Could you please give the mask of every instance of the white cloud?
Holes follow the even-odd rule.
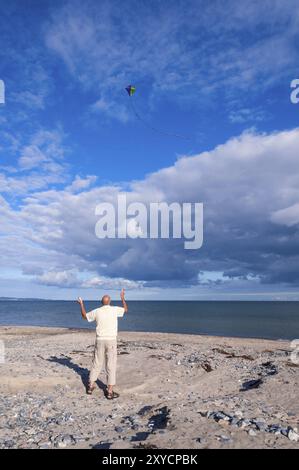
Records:
[[[20,158],[19,160],[19,164],[20,168],[26,170],[31,169],[35,167],[37,167],[43,162],[47,161],[47,158],[41,151],[38,147],[34,145],[26,146],[23,150],[23,154]]]
[[[96,176],[92,175],[82,178],[78,175],[77,175],[71,185],[66,188],[66,191],[74,192],[78,192],[87,188],[94,184],[97,178]]]
[[[58,272],[52,271],[46,272],[41,275],[35,277],[36,282],[42,284],[49,286],[70,287],[78,287],[78,282],[76,274],[72,271],[65,271],[67,270]]]
[[[2,193],[7,193],[13,196],[25,195],[32,192],[46,188],[50,185],[53,185],[58,183],[62,183],[66,180],[64,175],[52,173],[46,174],[36,173],[32,173],[29,175],[18,177],[13,177],[0,174],[0,189]]]
[[[34,280],[39,284],[47,286],[53,286],[62,288],[91,289],[121,290],[123,288],[130,290],[135,289],[139,289],[143,287],[143,282],[137,282],[122,278],[109,278],[104,276],[100,277],[96,276],[90,277],[85,274],[83,280],[79,272],[75,269],[72,270],[56,271],[51,270],[35,276]],[[31,269],[27,269],[26,274],[32,274],[36,271],[33,266]]]
[[[276,223],[290,227],[299,224],[299,203],[297,203],[293,205],[277,211],[272,214],[271,216],[271,220]]]
[[[256,123],[264,121],[268,119],[269,119],[269,114],[262,109],[256,108],[239,108],[241,109],[236,109],[231,111],[229,114],[229,119],[232,123],[236,123],[240,124],[250,122],[254,122]]]
[[[61,190],[33,191],[19,209],[13,209],[3,199],[0,206],[6,221],[1,228],[0,246],[5,266],[22,266],[25,271],[37,269],[40,282],[62,280],[70,284],[74,281],[73,272],[91,274],[77,285],[108,285],[111,279],[120,284],[125,280],[145,286],[189,286],[198,284],[198,274],[203,271],[212,285],[213,272],[220,272],[223,283],[243,279],[256,284],[260,282],[293,284],[298,281],[299,273],[295,258],[299,237],[295,225],[290,232],[288,225],[296,221],[299,197],[298,153],[299,141],[299,128],[288,131],[269,134],[245,133],[208,152],[189,157],[182,157],[172,166],[148,175],[144,180],[130,182],[129,189],[119,186],[88,186],[90,176],[77,193],[73,191],[78,184],[78,178],[70,185]],[[95,235],[95,206],[101,202],[116,202],[119,191],[126,192],[128,202],[135,201],[147,203],[159,201],[204,202],[204,244],[201,250],[191,252],[183,249],[183,240],[97,239]],[[53,273],[65,273],[55,277]]]
[[[160,3],[155,5],[136,2],[112,4],[106,1],[100,3],[86,2],[70,2],[56,9],[46,28],[46,45],[63,59],[74,79],[78,80],[84,90],[92,90],[98,97],[90,108],[95,112],[101,112],[125,122],[128,118],[127,108],[120,95],[125,85],[131,82],[150,85],[151,97],[146,97],[153,106],[153,98],[159,99],[162,94],[175,101],[192,99],[192,107],[201,106],[207,96],[221,99],[222,106],[227,102],[241,101],[245,110],[244,102],[250,101],[258,90],[267,88],[280,80],[282,76],[288,76],[297,66],[296,38],[298,34],[297,4],[295,0],[285,2],[271,1],[256,2],[231,0],[225,3],[221,1],[201,3],[200,9],[197,2],[189,2],[186,9],[184,2]]]
[[[90,109],[93,114],[106,114],[108,118],[113,118],[125,123],[129,120],[130,116],[127,107],[121,104],[116,101],[109,99],[109,97],[105,98],[101,97],[101,98],[91,105]]]
[[[26,195],[31,192],[47,188],[47,186],[65,182],[67,178],[67,165],[65,161],[65,156],[68,152],[68,148],[63,143],[65,136],[61,129],[52,130],[52,131],[42,129],[34,133],[29,139],[29,143],[22,145],[21,141],[7,134],[7,139],[13,147],[11,150],[14,154],[19,155],[16,165],[2,166],[2,173],[0,173],[0,187],[2,192],[16,196],[19,195]]]
[[[85,281],[81,284],[81,287],[86,288],[98,288],[110,290],[119,290],[123,288],[128,289],[139,289],[143,287],[143,282],[139,281],[139,282],[132,281],[127,279],[119,278],[96,277],[98,276],[89,279]]]
[[[20,106],[25,106],[32,109],[40,110],[44,109],[45,105],[46,91],[44,90],[40,90],[36,93],[33,92],[28,90],[24,90],[17,93],[12,93],[11,95],[11,99],[17,102]]]

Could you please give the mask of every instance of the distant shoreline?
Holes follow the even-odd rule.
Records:
[[[124,335],[146,335],[153,336],[157,335],[166,337],[173,336],[193,337],[198,337],[233,340],[248,340],[274,342],[283,342],[288,343],[294,339],[294,338],[287,339],[279,338],[274,339],[272,338],[248,337],[240,336],[227,336],[214,334],[196,333],[193,334],[187,333],[159,332],[159,331],[154,332],[138,331],[139,330],[134,331],[120,330],[119,332],[119,336]],[[28,329],[30,332],[36,330],[37,334],[41,330],[47,333],[47,332],[51,333],[51,330],[55,331],[59,334],[60,333],[91,333],[94,331],[90,328],[68,327],[38,326],[32,325],[2,325],[0,322],[0,336],[2,330],[11,329],[24,330]]]
[[[230,337],[292,340],[299,330],[299,302],[243,301],[170,301],[129,301],[129,314],[119,321],[119,331],[136,331],[203,335],[219,337]],[[0,305],[0,325],[30,326],[93,329],[94,325],[85,323],[82,319],[76,301],[9,301],[1,300]],[[86,306],[87,310],[91,310],[100,306],[100,301],[87,301]],[[120,301],[112,301],[116,305],[120,305]]]
[[[289,299],[243,299],[245,300],[239,299],[168,299],[170,300],[164,299],[130,299],[129,302],[183,302],[185,303],[192,302],[244,302],[261,303],[259,302],[272,303],[299,303],[299,300]],[[13,301],[18,302],[22,301],[27,302],[76,302],[76,299],[57,299],[35,298],[24,298],[4,297],[0,297],[0,301]],[[100,302],[99,298],[94,299],[83,299],[87,302]],[[113,299],[112,297],[113,302],[118,302],[118,299]]]

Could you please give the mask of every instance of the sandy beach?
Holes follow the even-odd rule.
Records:
[[[148,333],[120,333],[118,340],[118,383],[116,389],[120,394],[120,399],[109,401],[102,394],[106,375],[102,372],[97,388],[91,397],[85,394],[85,387],[91,362],[95,335],[94,331],[53,328],[23,327],[0,327],[0,338],[5,344],[5,362],[1,364],[0,403],[0,448],[208,448],[298,448],[299,402],[298,398],[299,382],[298,367],[290,359],[291,348],[288,341],[276,341],[191,335]]]

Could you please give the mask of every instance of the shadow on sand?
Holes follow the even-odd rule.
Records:
[[[54,362],[69,368],[76,372],[80,377],[83,385],[87,391],[89,375],[89,370],[86,368],[82,367],[77,364],[73,362],[71,358],[67,356],[60,357],[54,356],[49,357],[51,358],[45,359],[50,362]],[[104,391],[106,390],[106,386],[103,382],[98,379],[96,383],[101,390]]]

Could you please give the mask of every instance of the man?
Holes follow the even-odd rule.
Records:
[[[95,387],[95,383],[101,371],[104,361],[107,375],[107,389],[105,395],[107,399],[114,399],[120,396],[112,389],[115,384],[116,378],[117,346],[117,337],[118,317],[123,317],[124,313],[128,313],[128,308],[125,299],[125,292],[123,288],[120,295],[123,307],[110,306],[111,300],[109,295],[104,295],[101,302],[103,306],[86,313],[83,300],[80,296],[77,300],[81,308],[82,317],[89,322],[96,321],[96,340],[93,360],[88,383],[87,393],[91,395]]]

